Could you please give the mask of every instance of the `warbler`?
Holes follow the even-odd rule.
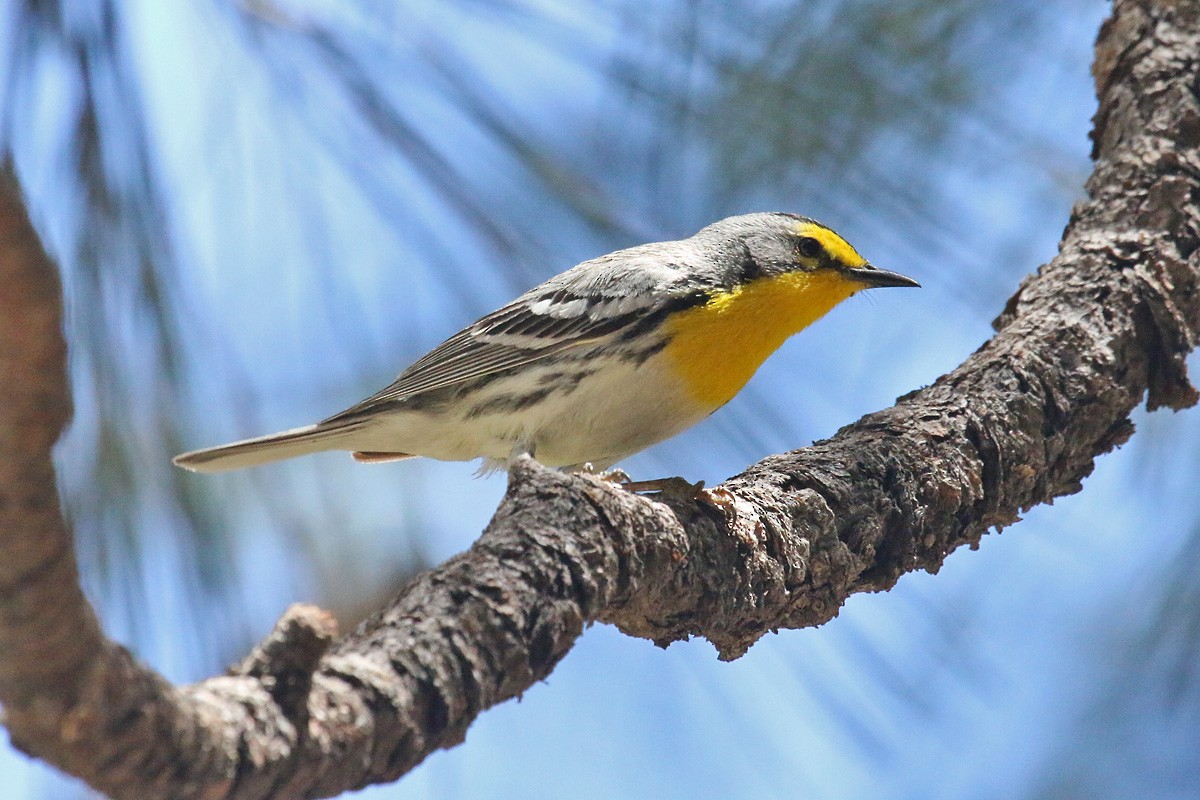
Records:
[[[770,354],[785,341],[855,293],[871,287],[919,287],[910,277],[872,267],[842,236],[812,218],[771,211],[730,217],[709,225],[685,240],[644,244],[588,260],[552,278],[457,333],[404,370],[391,385],[351,407],[314,425],[178,455],[173,463],[190,470],[210,472],[246,467],[319,451],[347,450],[359,461],[378,462],[421,456],[450,461],[484,459],[484,470],[500,468],[526,452],[549,467],[602,470],[701,421],[736,395]]]

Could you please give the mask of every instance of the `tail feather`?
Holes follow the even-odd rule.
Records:
[[[394,452],[366,451],[357,451],[352,453],[352,457],[357,461],[363,463],[386,463],[415,458],[413,454]]]
[[[358,428],[358,424],[331,426],[317,424],[204,449],[184,453],[174,457],[173,463],[189,471],[210,473],[243,468],[322,451],[353,448],[340,446],[348,436]]]

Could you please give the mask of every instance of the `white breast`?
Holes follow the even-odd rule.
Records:
[[[532,452],[540,462],[553,467],[577,467],[589,462],[598,470],[682,431],[707,416],[713,409],[699,407],[690,399],[659,353],[641,364],[610,361],[604,369],[586,375],[585,362],[532,364],[516,375],[499,378],[443,412],[392,411],[382,414],[353,442],[358,449],[406,453],[444,460],[469,460],[481,457],[501,464],[519,452]],[[522,398],[530,401],[526,407],[514,410],[511,406]]]

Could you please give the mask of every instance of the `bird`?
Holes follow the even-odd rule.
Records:
[[[525,453],[546,466],[572,471],[599,471],[700,422],[734,397],[778,346],[857,292],[871,288],[920,286],[913,278],[874,267],[831,228],[811,218],[787,212],[763,212],[731,216],[708,225],[689,238],[639,245],[587,260],[537,286],[458,332],[408,367],[391,384],[362,401],[316,424],[177,455],[174,464],[195,472],[216,472],[253,466],[321,451],[347,450],[359,461],[371,463],[423,457],[449,461],[482,460],[481,472],[503,469]]]

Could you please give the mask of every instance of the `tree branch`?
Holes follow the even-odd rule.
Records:
[[[1133,434],[1129,415],[1146,395],[1149,407],[1188,407],[1197,401],[1183,362],[1200,335],[1200,0],[1118,0],[1098,42],[1095,75],[1101,103],[1093,135],[1096,161],[1087,201],[1076,206],[1057,257],[1024,282],[996,322],[997,334],[952,373],[809,448],[768,458],[719,487],[716,502],[652,502],[585,476],[563,475],[524,459],[513,467],[506,497],[484,534],[469,551],[416,578],[387,609],[330,647],[331,625],[318,610],[292,609],[271,637],[232,674],[175,689],[102,637],[78,589],[67,531],[58,513],[48,450],[68,415],[57,281],[23,216],[11,181],[2,185],[0,280],[0,552],[0,690],[15,743],[119,798],[323,796],[398,777],[435,749],[455,745],[481,710],[518,694],[549,673],[589,622],[604,621],[663,645],[692,635],[709,638],[724,658],[736,658],[768,630],[817,625],[833,617],[851,592],[888,590],[905,571],[938,569],[947,554],[1036,505],[1079,490],[1095,459]]]

